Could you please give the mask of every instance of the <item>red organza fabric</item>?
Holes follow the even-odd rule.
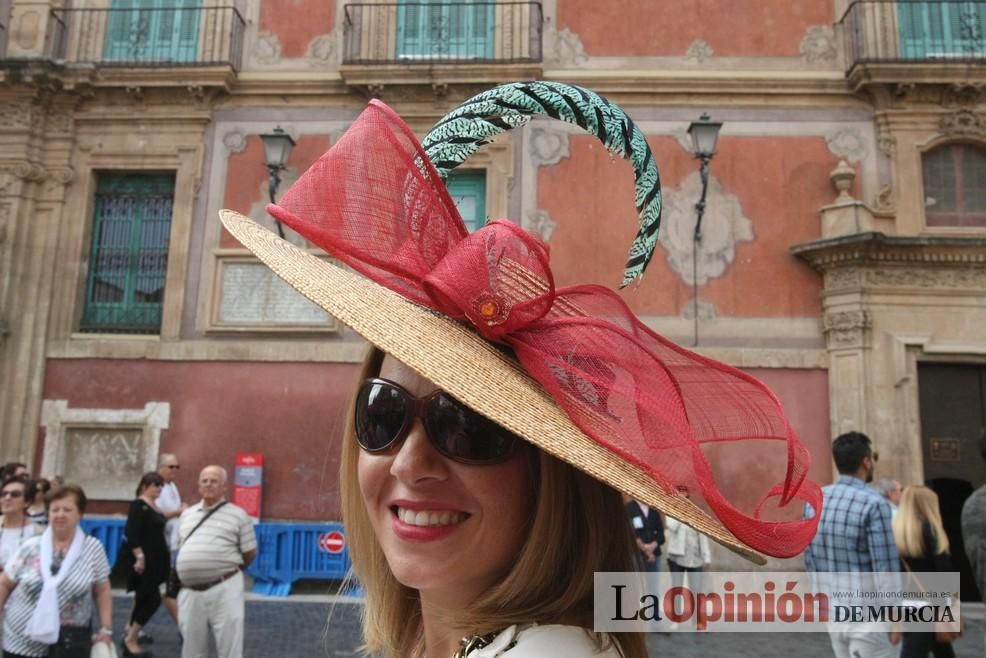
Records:
[[[583,432],[623,458],[645,470],[669,494],[681,485],[700,492],[714,514],[744,543],[768,555],[786,558],[800,553],[814,536],[820,513],[809,520],[771,521],[760,518],[760,508],[768,498],[779,497],[782,506],[797,498],[821,510],[821,489],[806,478],[811,456],[791,428],[777,399],[764,384],[739,370],[685,350],[645,327],[613,291],[599,286],[577,286],[555,290],[545,244],[510,221],[498,220],[469,235],[448,193],[412,132],[388,106],[373,100],[344,136],[294,184],[279,204],[267,207],[273,216],[354,269],[412,301],[473,325],[484,338],[509,345],[527,372],[542,384]],[[751,515],[733,505],[721,491],[703,445],[742,441],[775,441],[787,451],[785,480],[767,490]],[[756,452],[748,452],[747,462],[756,461]],[[751,463],[750,478],[756,478],[756,465]]]

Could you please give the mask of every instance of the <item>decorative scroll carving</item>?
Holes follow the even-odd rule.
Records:
[[[701,63],[714,56],[714,52],[711,46],[705,41],[701,39],[697,39],[692,42],[686,52],[686,59],[696,61],[697,63]]]
[[[986,121],[981,114],[967,109],[961,109],[943,117],[940,122],[940,131],[946,135],[953,136],[971,136],[975,137],[986,138]]]
[[[832,26],[810,26],[800,45],[800,52],[803,59],[809,63],[824,63],[834,61],[838,55],[834,30]]]
[[[703,285],[711,279],[722,275],[735,258],[737,244],[754,238],[751,220],[745,216],[738,198],[724,189],[717,179],[710,177],[707,198],[707,208],[702,227],[702,239],[698,246],[698,284]],[[680,185],[665,192],[664,227],[660,235],[660,242],[666,249],[669,266],[690,286],[693,282],[693,237],[696,220],[695,201],[701,195],[701,179],[698,171],[694,171],[682,181]]]
[[[895,209],[895,193],[892,185],[888,184],[882,187],[877,194],[873,204],[876,210],[880,211],[891,212]]]
[[[567,132],[545,128],[535,127],[530,130],[530,151],[534,166],[550,166],[556,164],[563,159],[569,157],[570,153],[569,146],[569,136]]]
[[[829,149],[832,154],[851,163],[860,162],[867,156],[868,152],[865,142],[857,131],[850,129],[843,129],[826,134],[826,142]]]
[[[825,314],[823,321],[823,329],[828,339],[830,347],[844,347],[861,346],[872,325],[872,319],[869,311],[856,310]]]
[[[247,139],[245,133],[239,129],[234,129],[224,134],[222,141],[229,154],[232,154],[241,152],[247,147]]]
[[[845,267],[847,268],[833,269],[825,272],[825,291],[832,290],[850,288],[854,288],[860,286],[860,272],[858,268],[852,267]]]
[[[314,67],[322,67],[331,62],[337,51],[337,40],[335,32],[317,37],[311,41],[308,47],[306,56],[310,65]]]
[[[538,209],[523,223],[523,228],[534,232],[540,236],[546,242],[550,240],[557,225],[547,210]]]
[[[545,55],[546,61],[562,66],[571,67],[581,66],[587,62],[588,58],[578,34],[571,31],[567,28],[559,31],[549,27],[545,30],[546,42],[551,44]]]
[[[0,103],[0,126],[8,128],[20,128],[25,129],[31,127],[32,123],[32,107],[31,102],[24,100]]]
[[[42,180],[47,176],[47,172],[43,165],[36,162],[23,161],[16,164],[13,169],[13,174],[18,178],[25,181],[38,181]]]
[[[279,63],[281,58],[281,45],[276,34],[268,32],[262,32],[258,34],[252,53],[255,61],[261,64],[273,65]]]
[[[948,107],[958,107],[970,109],[974,108],[983,100],[984,92],[984,83],[962,82],[957,82],[947,85],[942,92],[942,104]]]

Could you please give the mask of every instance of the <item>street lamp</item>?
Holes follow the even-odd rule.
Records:
[[[265,153],[266,166],[269,172],[269,195],[271,204],[275,203],[275,197],[280,181],[280,172],[284,170],[291,150],[297,143],[279,125],[269,133],[261,135]],[[285,235],[281,223],[275,220],[280,237],[284,239]]]
[[[698,346],[698,300],[697,261],[698,245],[702,238],[701,227],[705,209],[708,184],[709,168],[710,162],[715,153],[715,148],[718,136],[722,123],[712,121],[707,113],[703,113],[698,120],[690,123],[687,131],[692,141],[693,151],[696,158],[701,159],[700,172],[702,187],[700,199],[695,205],[697,216],[693,237],[693,303],[694,345]]]

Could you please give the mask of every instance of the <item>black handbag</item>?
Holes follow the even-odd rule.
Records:
[[[177,571],[176,566],[172,566],[168,576],[165,592],[165,597],[175,599],[178,595],[182,587],[181,581]],[[185,538],[183,542],[187,542],[194,532],[199,529],[206,520],[214,513],[224,506],[228,501],[223,501],[207,513],[189,533]]]
[[[89,658],[92,648],[92,629],[88,626],[72,626],[62,625],[60,629],[57,643],[48,647],[48,658]]]

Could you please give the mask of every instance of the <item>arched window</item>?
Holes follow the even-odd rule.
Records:
[[[923,161],[926,225],[932,227],[986,227],[986,149],[966,144],[948,144],[936,148],[924,154]]]

